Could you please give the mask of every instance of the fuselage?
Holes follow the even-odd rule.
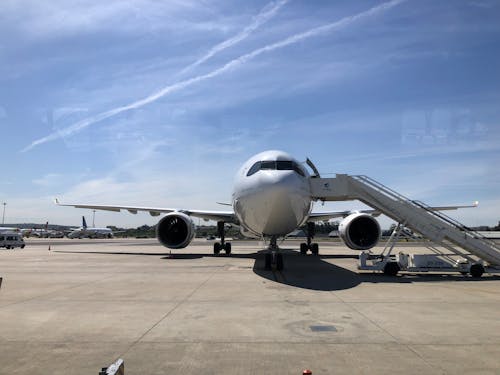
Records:
[[[86,228],[82,227],[75,230],[69,233],[68,236],[70,238],[93,237],[98,238],[105,238],[112,237],[113,233],[111,229],[107,228]]]
[[[280,151],[267,151],[254,156],[245,163],[236,175],[232,202],[234,211],[244,231],[257,236],[284,236],[306,222],[312,209],[312,203],[309,180],[310,176],[307,170],[287,153]]]

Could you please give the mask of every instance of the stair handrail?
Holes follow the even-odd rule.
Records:
[[[500,249],[495,242],[487,238],[483,235],[459,222],[458,220],[454,219],[440,211],[433,210],[432,207],[420,201],[410,199],[377,181],[365,175],[354,175],[353,178],[366,182],[375,187],[380,191],[384,192],[397,198],[420,208],[435,216],[472,237],[487,244],[500,252]]]
[[[447,215],[440,211],[432,210],[432,208],[426,204],[420,201],[414,200],[413,203],[424,209],[430,213],[438,217],[444,221],[454,226],[462,231],[467,234],[476,239],[484,242],[498,250],[500,250],[495,242],[489,239],[477,231],[461,223],[457,220]]]

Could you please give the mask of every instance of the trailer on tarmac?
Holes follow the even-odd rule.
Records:
[[[412,273],[437,272],[457,272],[463,275],[469,274],[474,277],[481,277],[485,272],[490,273],[500,273],[499,269],[485,266],[482,261],[472,262],[460,257],[454,260],[449,259],[456,254],[445,254],[441,255],[431,254],[409,254],[401,252],[397,255],[381,256],[373,256],[369,251],[364,251],[359,254],[358,269],[362,270],[380,271],[389,276],[395,276],[401,271]]]
[[[469,274],[473,277],[479,278],[486,272],[491,274],[496,273],[500,273],[500,269],[489,265],[482,260],[469,254],[456,252],[447,253],[437,247],[429,241],[425,242],[425,246],[432,252],[427,254],[415,254],[400,252],[397,254],[392,254],[395,245],[398,240],[403,238],[413,242],[416,239],[410,231],[406,230],[400,222],[393,231],[384,249],[381,254],[373,254],[369,251],[364,251],[359,254],[358,261],[358,270],[364,270],[379,271],[390,276],[395,276],[401,271],[412,273],[439,272],[456,272],[465,276]]]

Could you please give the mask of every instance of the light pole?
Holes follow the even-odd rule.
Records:
[[[95,214],[96,210],[93,210],[93,218],[92,227],[95,228]]]
[[[3,212],[2,221],[2,225],[4,225],[5,213],[6,204],[8,203],[4,202],[3,203]]]

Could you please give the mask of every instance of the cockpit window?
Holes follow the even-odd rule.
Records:
[[[275,170],[276,168],[276,162],[274,161],[263,161],[262,160],[260,169],[263,170]]]
[[[278,161],[276,162],[277,166],[277,170],[292,170],[294,169],[293,166],[294,163],[291,161]]]
[[[302,176],[305,176],[304,172],[301,168],[296,162],[292,161],[258,161],[248,170],[247,176],[250,176],[256,173],[260,170],[292,170]]]
[[[249,170],[247,174],[247,176],[250,176],[254,174],[259,171],[261,166],[261,162],[259,161],[260,162],[256,162]]]

